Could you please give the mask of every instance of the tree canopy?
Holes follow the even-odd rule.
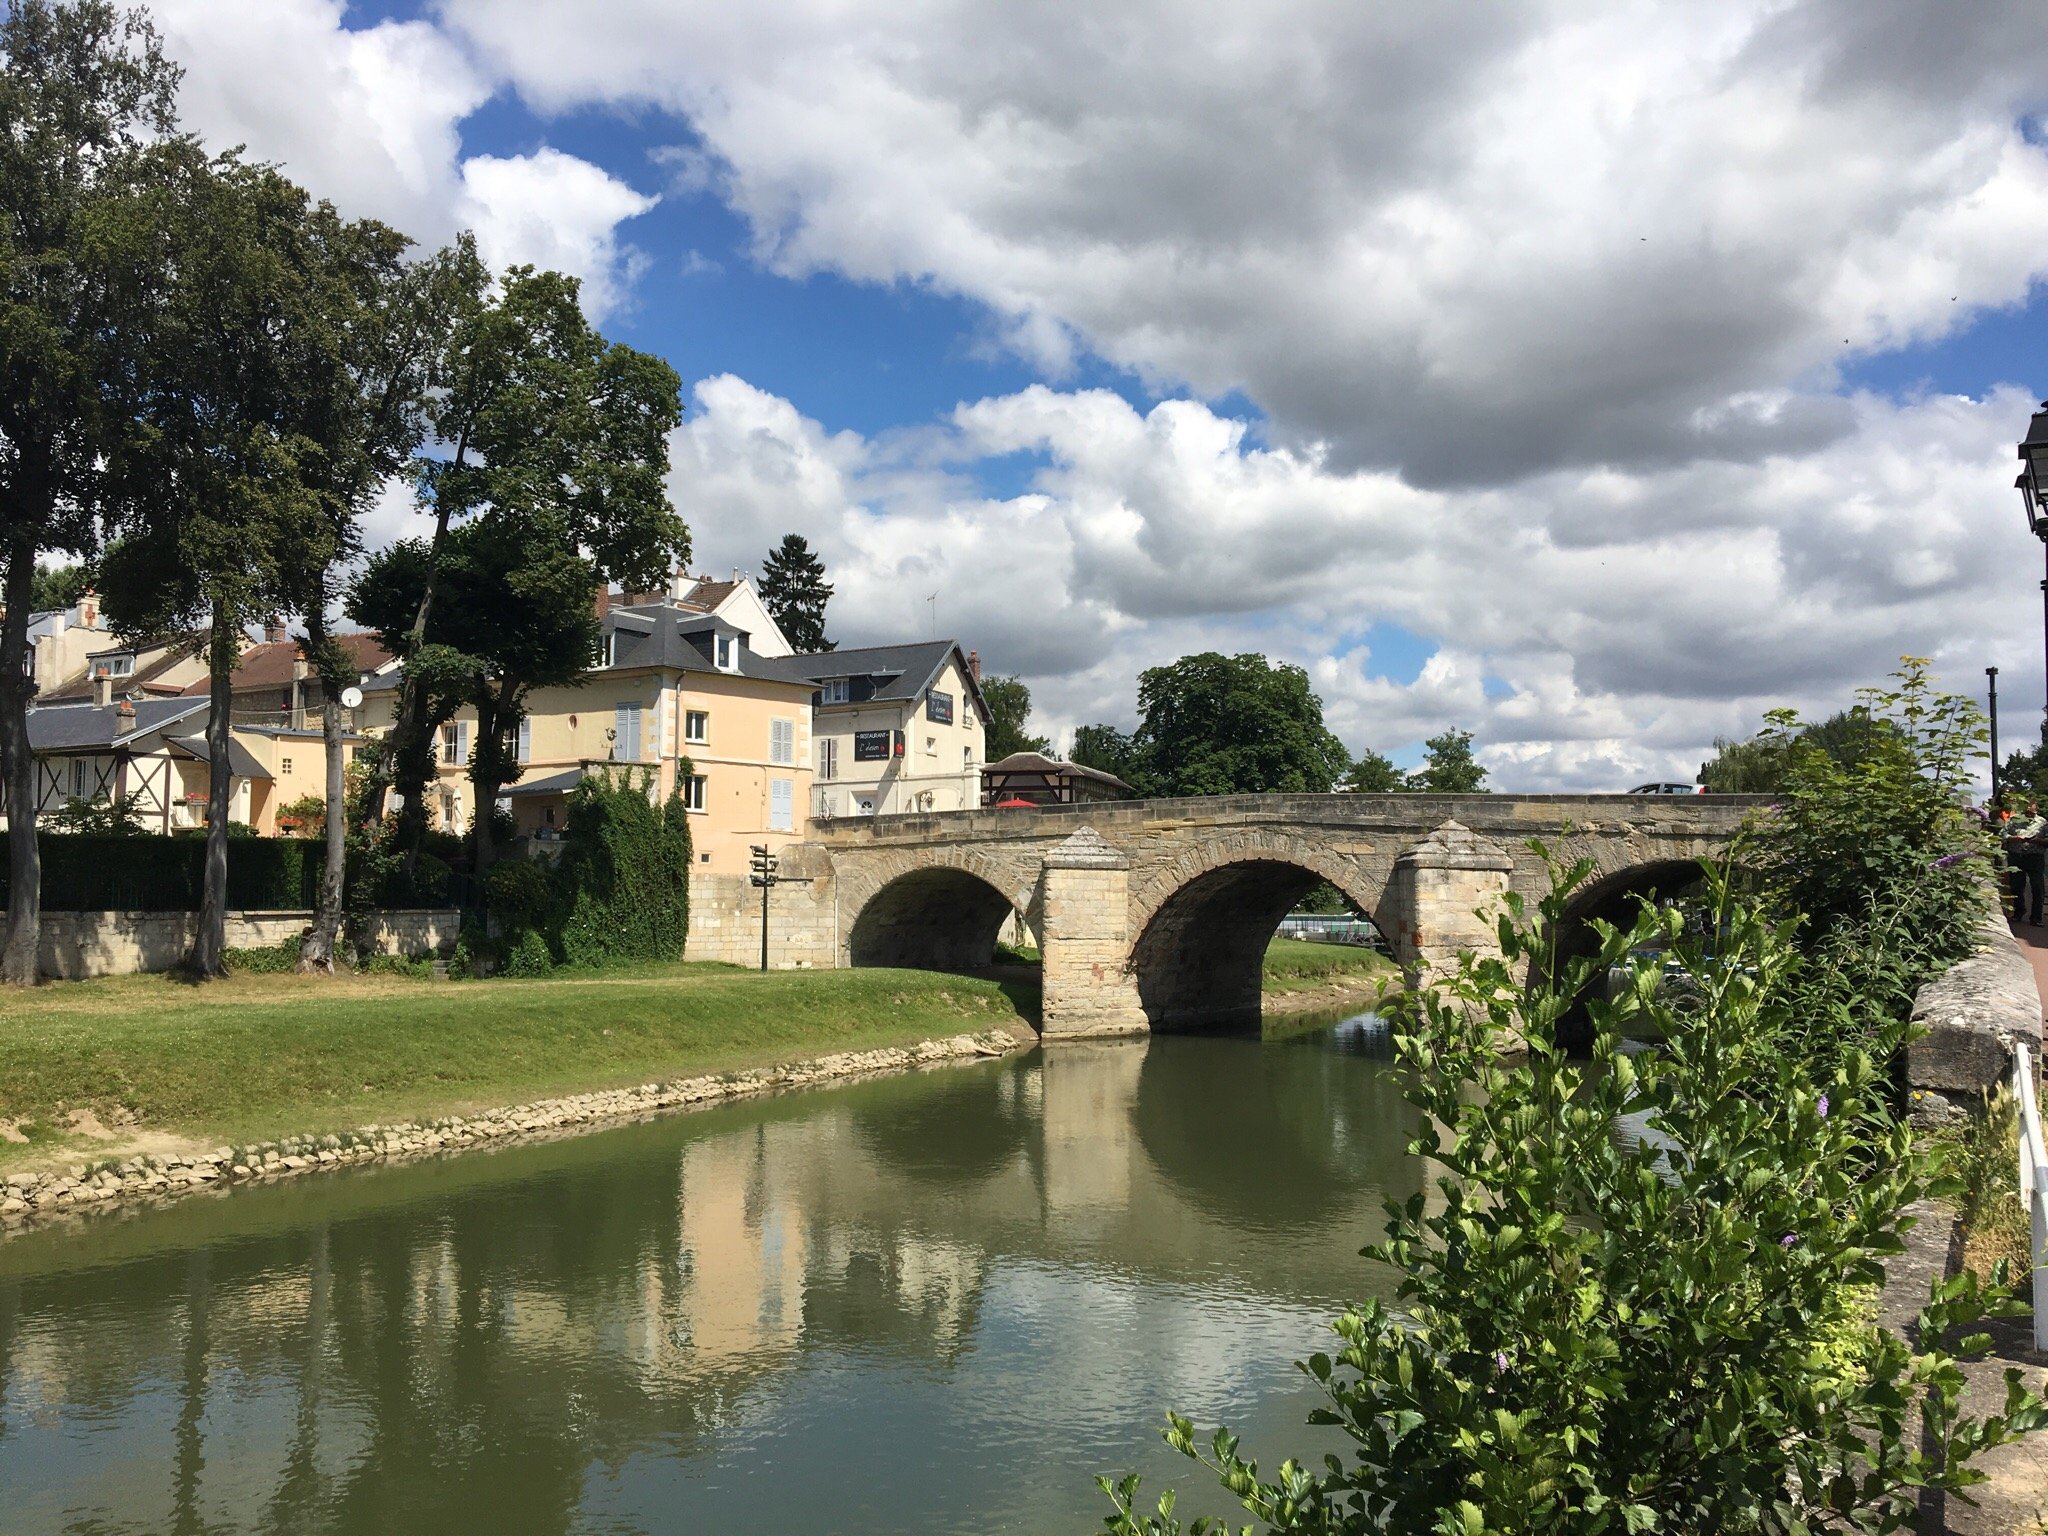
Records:
[[[1136,744],[1130,735],[1109,724],[1090,724],[1076,728],[1070,755],[1071,762],[1109,773],[1138,789],[1145,772]]]
[[[986,761],[996,762],[1015,753],[1024,751],[1044,753],[1051,749],[1047,738],[1029,734],[1026,728],[1031,708],[1031,697],[1029,687],[1015,676],[993,676],[982,679],[980,690],[990,716],[985,736]]]
[[[1321,703],[1302,668],[1254,654],[1201,653],[1140,674],[1138,696],[1141,721],[1132,741],[1148,792],[1167,796],[1270,792],[1329,792],[1349,766],[1348,752],[1324,724]]]
[[[1390,759],[1368,748],[1351,766],[1341,786],[1348,791],[1362,793],[1387,793],[1401,791],[1409,787],[1406,778]]]
[[[1795,741],[1818,748],[1840,768],[1852,770],[1900,744],[1897,726],[1858,704],[1817,722],[1802,724],[1789,731],[1772,727],[1747,740],[1715,739],[1715,757],[1703,763],[1697,781],[1712,793],[1776,793],[1785,783],[1792,764],[1791,748]]]
[[[763,563],[760,593],[763,604],[798,654],[814,654],[835,651],[837,644],[827,637],[824,613],[835,588],[825,581],[825,568],[804,537],[790,532],[768,555]]]
[[[1435,793],[1467,793],[1484,792],[1487,770],[1477,762],[1472,751],[1472,732],[1452,728],[1425,741],[1426,756],[1424,763],[1406,776],[1406,787],[1412,791]]]

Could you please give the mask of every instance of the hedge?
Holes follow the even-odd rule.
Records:
[[[42,905],[46,911],[194,911],[200,906],[206,839],[197,836],[44,834],[39,835],[42,870]],[[227,906],[232,910],[303,910],[315,904],[325,845],[301,838],[234,837],[229,840]],[[0,831],[0,905],[7,899],[7,833]]]

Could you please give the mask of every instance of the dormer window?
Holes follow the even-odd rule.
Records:
[[[600,666],[608,669],[615,665],[616,652],[617,630],[606,631],[602,636]]]
[[[736,650],[734,636],[722,633],[716,636],[716,666],[723,671],[732,671],[736,669]]]
[[[850,695],[850,679],[841,677],[824,680],[821,691],[823,704],[839,704],[848,702]]]
[[[105,674],[112,677],[125,677],[134,674],[135,659],[132,653],[107,657],[102,664]]]

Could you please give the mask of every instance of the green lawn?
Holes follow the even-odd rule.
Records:
[[[1360,989],[1399,974],[1392,961],[1372,950],[1350,945],[1317,943],[1276,937],[1268,947],[1263,966],[1263,990],[1268,994],[1326,988],[1338,983],[1355,983]]]
[[[847,1050],[877,1048],[1002,1025],[1027,1026],[1037,1012],[1037,975],[1025,967],[997,980],[893,969],[759,973],[718,965],[670,964],[535,980],[441,982],[377,975],[324,979],[246,973],[200,987],[164,976],[126,976],[0,993],[0,1120],[12,1122],[30,1143],[0,1141],[0,1165],[167,1134],[212,1144],[434,1116],[613,1086],[769,1065]],[[1277,940],[1266,956],[1265,987],[1273,993],[1321,988],[1355,974],[1362,984],[1386,965],[1364,950]],[[66,1131],[68,1117],[80,1109],[121,1130],[118,1143],[92,1143]]]
[[[752,972],[722,966],[674,965],[579,977],[452,983],[372,976],[325,980],[285,975],[240,975],[198,988],[163,976],[125,976],[0,994],[0,1117],[21,1122],[32,1144],[0,1143],[0,1157],[32,1156],[71,1111],[88,1107],[109,1123],[124,1109],[147,1131],[169,1131],[207,1141],[233,1141],[448,1113],[618,1085],[764,1065],[1013,1024],[1036,1010],[1035,986],[908,971]]]

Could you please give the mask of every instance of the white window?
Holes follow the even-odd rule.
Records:
[[[71,764],[72,772],[72,786],[71,799],[87,799],[86,781],[87,765],[83,759],[73,759]]]
[[[724,634],[719,634],[716,639],[716,664],[720,670],[733,670],[735,665],[734,637]]]
[[[517,727],[515,746],[515,760],[522,764],[528,763],[532,756],[532,722],[530,717],[522,716]]]
[[[838,742],[837,738],[827,737],[819,739],[819,777],[827,781],[835,779],[837,774]]]
[[[119,655],[107,659],[105,666],[107,675],[116,677],[131,676],[134,669],[135,659],[132,655]]]
[[[600,652],[600,666],[608,668],[615,664],[617,630],[605,632],[602,637]]]
[[[845,703],[849,701],[849,678],[832,678],[824,681],[821,690],[822,702],[828,704]]]
[[[708,712],[701,710],[686,710],[684,717],[684,737],[686,742],[699,745],[708,743]]]
[[[770,817],[770,831],[794,831],[793,792],[793,780],[785,778],[775,778],[770,781],[771,796]]]
[[[926,755],[933,756],[937,756],[937,738],[928,736],[925,740],[925,751]]]
[[[779,765],[795,765],[795,721],[790,719],[773,719],[771,725],[770,762]]]
[[[638,762],[642,756],[642,738],[641,729],[643,706],[636,704],[618,705],[615,711],[613,754],[617,760]]]
[[[470,725],[466,722],[452,722],[441,727],[441,760],[444,765],[460,766],[467,763],[469,756],[469,737]]]
[[[685,778],[683,788],[683,801],[685,809],[692,812],[704,812],[706,802],[706,778],[702,775],[690,775]]]

